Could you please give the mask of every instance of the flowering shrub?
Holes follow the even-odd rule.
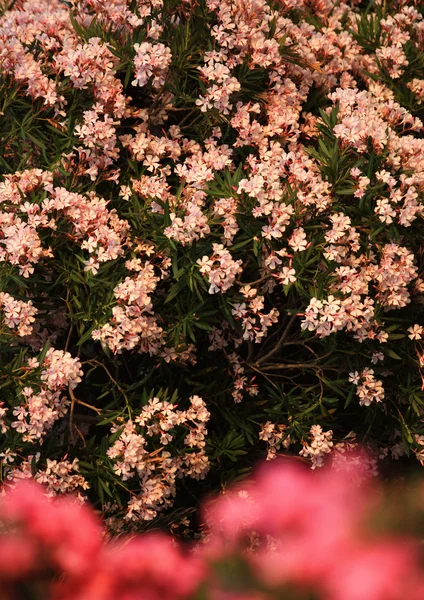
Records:
[[[403,488],[402,499],[395,500],[384,490],[379,489],[365,473],[359,457],[350,455],[342,470],[337,464],[314,473],[305,467],[279,460],[258,470],[253,481],[245,481],[236,488],[209,502],[204,511],[206,537],[194,545],[184,547],[163,533],[153,532],[104,540],[98,516],[86,505],[81,506],[72,496],[47,499],[41,486],[22,481],[4,494],[0,501],[1,534],[0,593],[3,600],[17,600],[30,597],[36,600],[134,600],[138,599],[165,600],[193,599],[270,600],[280,598],[296,600],[382,600],[421,599],[424,593],[423,550],[417,535],[417,524],[422,521],[422,484]],[[408,519],[399,518],[399,500],[407,507]],[[402,534],[396,533],[393,527],[403,525]]]
[[[373,452],[367,470],[376,474],[381,460],[410,456],[424,464],[424,332],[423,309],[424,276],[422,223],[424,183],[424,9],[412,0],[2,0],[0,22],[0,410],[2,481],[31,479],[45,483],[50,494],[72,491],[95,504],[114,531],[149,527],[149,523],[183,527],[204,491],[224,486],[247,471],[257,457],[289,452],[317,468],[364,442]]]

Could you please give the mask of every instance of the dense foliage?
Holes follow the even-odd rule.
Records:
[[[1,478],[8,482],[31,477],[47,486],[50,493],[74,491],[103,511],[111,530],[141,529],[152,523],[183,528],[204,492],[223,487],[248,471],[256,458],[288,452],[320,468],[329,454],[341,455],[361,441],[375,452],[366,467],[376,473],[379,461],[415,455],[424,464],[423,317],[424,268],[422,227],[424,180],[424,11],[419,2],[399,0],[370,1],[340,0],[18,0],[3,2],[0,24],[0,355]]]

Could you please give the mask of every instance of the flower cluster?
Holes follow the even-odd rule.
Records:
[[[120,353],[124,349],[130,350],[138,346],[142,352],[157,353],[163,344],[163,331],[152,312],[151,296],[161,278],[155,275],[154,266],[148,261],[143,265],[140,260],[136,260],[127,266],[136,273],[134,277],[128,277],[114,289],[115,298],[121,301],[112,311],[112,322],[102,326],[100,330],[94,330],[92,334],[93,339],[97,339],[116,353]]]
[[[165,82],[167,69],[172,59],[171,50],[161,43],[153,44],[147,42],[133,44],[136,55],[134,59],[135,75],[132,85],[137,86],[144,86],[152,77],[152,84],[154,88],[161,88]]]
[[[26,368],[27,377],[31,377],[31,373],[39,372],[39,380],[35,379],[35,385],[27,385],[20,390],[18,403],[10,410],[14,417],[9,426],[22,436],[23,441],[29,441],[42,440],[57,420],[68,412],[71,398],[61,393],[66,389],[73,390],[81,380],[83,373],[80,362],[77,358],[73,358],[69,352],[48,348],[42,365],[35,359],[30,359]]]
[[[259,438],[267,443],[268,450],[267,457],[267,461],[277,457],[277,453],[280,449],[282,447],[286,449],[289,448],[291,441],[290,437],[287,433],[287,425],[279,425],[268,421],[263,426],[259,434]]]
[[[188,476],[197,479],[203,479],[209,469],[209,462],[204,450],[207,432],[206,425],[210,415],[202,399],[194,395],[190,400],[190,407],[187,411],[178,410],[174,404],[166,401],[160,401],[157,397],[149,399],[148,403],[133,421],[127,421],[123,426],[119,423],[113,426],[111,432],[120,435],[107,451],[107,456],[112,460],[115,473],[124,481],[137,477],[140,491],[132,496],[128,504],[128,509],[125,519],[136,521],[140,519],[147,521],[152,520],[160,510],[172,505],[175,496],[177,478]],[[184,438],[185,451],[175,457],[172,452],[175,448],[175,437],[178,429],[189,429]],[[153,451],[149,450],[149,438],[158,439],[159,448]]]
[[[3,314],[4,324],[11,329],[15,329],[20,337],[31,334],[35,317],[38,311],[33,305],[31,301],[20,301],[14,298],[9,293],[2,292],[0,295],[0,306]]]
[[[305,443],[303,449],[298,453],[302,456],[311,458],[312,464],[312,469],[323,466],[323,458],[326,454],[330,453],[333,447],[332,437],[333,433],[331,430],[323,433],[322,427],[318,425],[311,426],[310,435],[310,440],[309,444]]]
[[[234,261],[229,251],[222,244],[213,244],[213,252],[212,256],[204,256],[197,261],[199,265],[199,272],[206,276],[210,284],[209,293],[214,294],[220,292],[225,292],[233,285],[237,275],[242,272],[242,260]]]
[[[366,368],[360,373],[356,372],[349,374],[349,380],[357,386],[356,392],[360,400],[360,405],[368,406],[373,402],[381,402],[384,398],[384,390],[382,381],[376,379],[374,373],[374,369],[370,368]]]
[[[274,324],[278,322],[279,312],[277,308],[272,308],[269,312],[265,312],[264,308],[265,302],[263,296],[258,295],[258,290],[249,285],[242,287],[241,292],[245,298],[245,302],[239,303],[235,303],[232,310],[232,314],[236,320],[241,320],[243,332],[242,339],[253,341],[256,343],[260,343],[262,339],[267,336],[268,330]]]

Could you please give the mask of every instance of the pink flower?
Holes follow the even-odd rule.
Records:
[[[116,542],[108,545],[105,549],[101,558],[100,567],[88,582],[78,600],[98,600],[100,597],[105,600],[140,600],[144,599],[153,600],[172,600],[187,598],[199,587],[207,572],[201,560],[184,553],[172,541],[169,537],[159,533],[150,533],[138,538],[127,540],[123,543]]]
[[[415,585],[419,583],[417,576],[417,548],[408,541],[401,540],[395,541],[381,539],[377,542],[368,541],[357,545],[353,544],[343,552],[333,556],[334,560],[333,568],[327,574],[325,585],[329,600],[392,600],[402,600],[410,597],[407,589],[414,591]]]

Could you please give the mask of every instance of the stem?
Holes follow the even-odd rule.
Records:
[[[70,443],[74,443],[73,427],[74,411],[76,400],[76,398],[70,385],[69,383],[68,388],[69,394],[71,398],[71,404],[69,420],[70,438]]]
[[[98,366],[104,369],[108,376],[115,386],[123,396],[125,400],[128,413],[130,420],[131,418],[131,410],[130,406],[129,399],[122,387],[118,383],[111,374],[110,372],[104,364],[94,359],[85,361],[85,364],[89,364],[93,366]]]
[[[102,411],[99,409],[89,404],[77,399],[75,399],[78,404],[86,407],[96,412],[100,415]]]
[[[276,354],[282,347],[289,334],[292,325],[297,317],[297,315],[292,315],[280,339],[274,348],[270,351],[264,356],[256,361],[256,364],[260,366],[270,358]]]

